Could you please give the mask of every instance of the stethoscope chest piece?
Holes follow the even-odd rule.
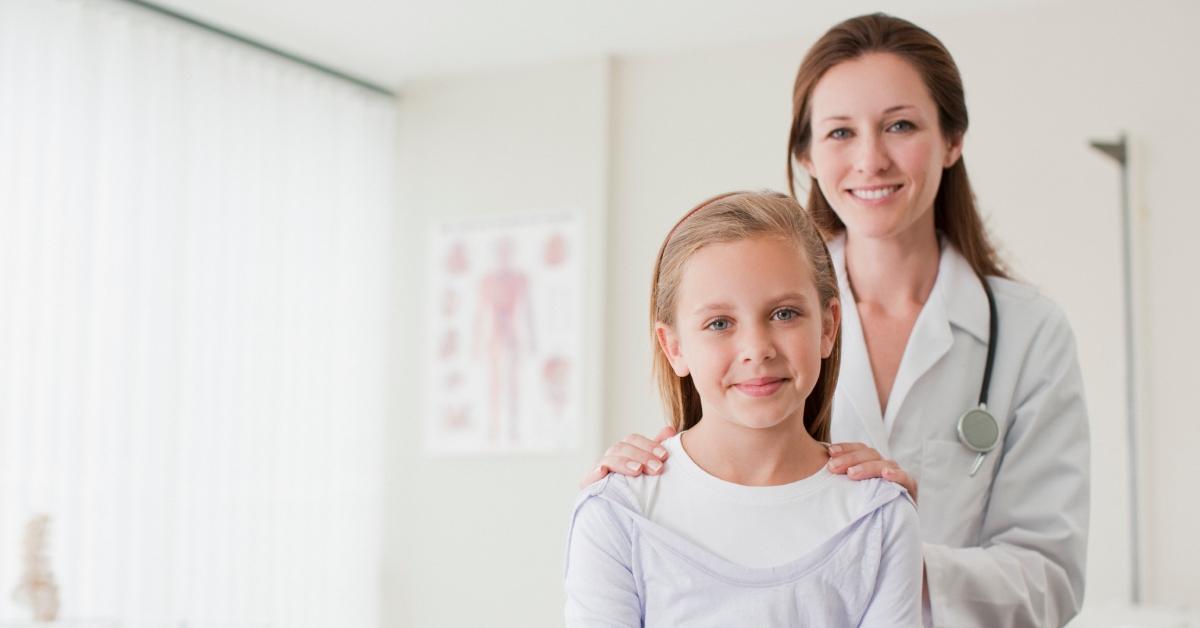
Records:
[[[980,406],[970,409],[961,416],[957,425],[957,429],[959,440],[966,448],[978,453],[968,475],[973,477],[977,472],[986,454],[996,446],[999,440],[999,426],[997,421],[982,403]]]
[[[968,475],[972,478],[978,471],[985,457],[998,443],[1000,434],[999,424],[995,418],[987,409],[988,394],[996,350],[998,330],[997,309],[994,296],[986,279],[981,276],[980,280],[987,300],[989,312],[989,332],[984,373],[979,395],[979,401],[977,406],[966,411],[958,420],[957,429],[959,440],[967,449],[978,453]]]

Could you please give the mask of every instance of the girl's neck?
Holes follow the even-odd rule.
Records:
[[[937,276],[940,257],[940,247],[934,226],[929,223],[928,228],[915,228],[895,238],[875,239],[846,234],[845,249],[845,260],[847,276],[855,301],[859,303],[881,306],[885,309],[893,309],[889,306],[910,304],[923,305],[931,292]]]
[[[707,473],[725,481],[748,486],[771,486],[791,483],[813,475],[828,461],[828,454],[824,446],[813,439],[805,429],[802,420],[798,417],[770,428],[748,428],[720,418],[704,419],[681,435],[681,441],[689,457]]]

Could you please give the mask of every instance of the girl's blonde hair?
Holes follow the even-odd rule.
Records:
[[[662,245],[654,268],[650,304],[651,335],[654,346],[653,371],[671,426],[680,431],[693,427],[701,419],[702,409],[699,394],[690,376],[678,377],[658,343],[656,324],[674,325],[679,286],[685,265],[690,257],[705,246],[764,236],[780,238],[795,244],[808,261],[819,297],[823,317],[832,300],[838,298],[838,284],[828,250],[817,226],[794,198],[775,192],[758,192],[737,192],[721,195],[703,202],[683,217],[670,232]],[[830,356],[823,359],[817,381],[805,404],[803,421],[807,431],[818,441],[828,441],[831,405],[839,371],[841,334],[839,325]]]

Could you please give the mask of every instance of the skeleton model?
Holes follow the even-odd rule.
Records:
[[[47,553],[49,517],[45,515],[36,515],[27,523],[24,544],[24,572],[20,583],[14,591],[13,598],[18,604],[30,607],[35,621],[42,622],[54,621],[57,617],[59,609],[58,589],[50,569]]]

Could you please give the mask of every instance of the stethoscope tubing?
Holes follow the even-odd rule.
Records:
[[[998,320],[997,309],[994,296],[990,286],[985,277],[980,276],[980,280],[988,302],[989,312],[989,332],[984,374],[979,395],[979,408],[986,408],[994,363],[998,331]]]

